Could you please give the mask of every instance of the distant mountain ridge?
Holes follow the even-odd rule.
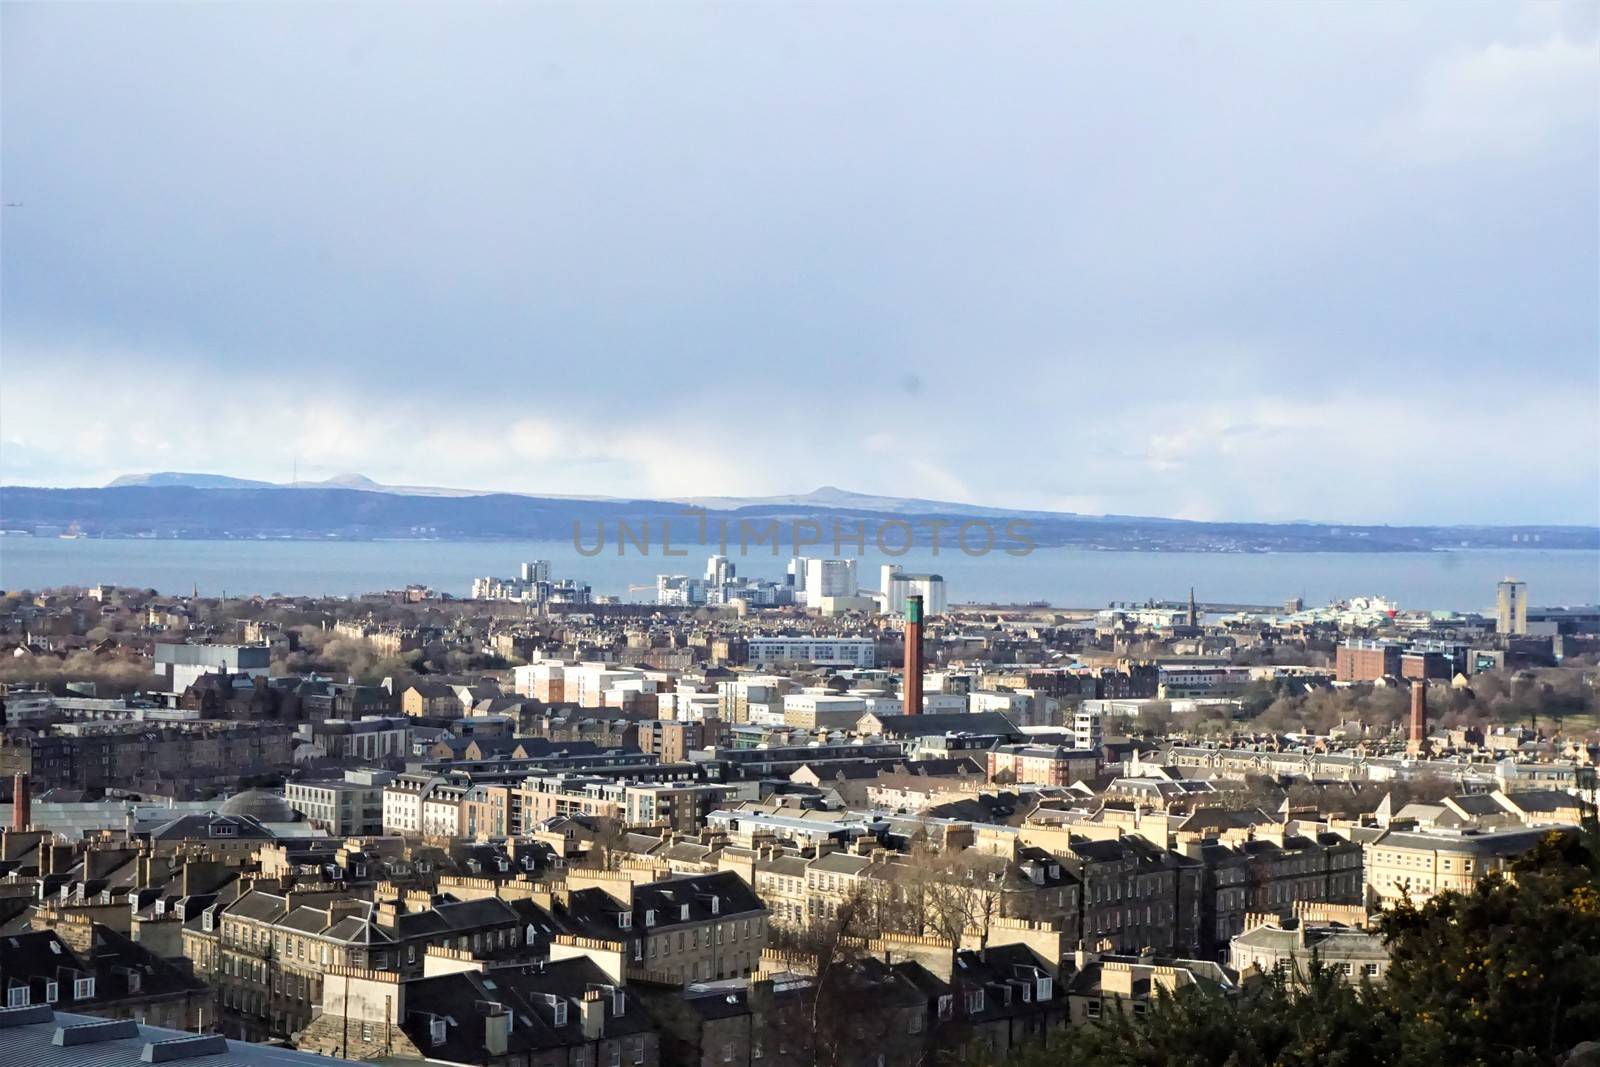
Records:
[[[1412,526],[1204,522],[1148,517],[1019,511],[948,502],[864,495],[825,485],[812,493],[764,497],[708,497],[656,500],[499,493],[429,487],[386,486],[358,474],[286,485],[204,474],[165,472],[121,477],[103,488],[0,487],[0,530],[28,533],[71,529],[90,537],[514,540],[593,540],[604,532],[614,551],[624,523],[631,531],[650,530],[656,547],[668,529],[674,548],[718,543],[723,529],[734,542],[779,524],[788,543],[797,522],[816,522],[823,540],[812,554],[837,554],[831,543],[835,525],[848,535],[863,523],[868,546],[887,532],[890,547],[903,546],[908,530],[920,546],[939,536],[949,552],[961,527],[971,526],[969,542],[996,548],[1034,546],[1170,552],[1388,552],[1493,548],[1600,549],[1600,528],[1576,526]]]
[[[889,497],[858,493],[831,486],[823,486],[809,493],[756,497],[731,497],[719,496],[666,498],[669,502],[716,511],[728,511],[752,507],[822,507],[896,514],[921,514],[942,513],[994,517],[1036,516],[1073,513],[1029,512],[944,501]],[[537,499],[590,500],[620,500],[625,498],[600,495],[559,495],[384,484],[358,473],[343,473],[324,480],[278,483],[202,473],[161,472],[118,476],[106,488],[145,487],[183,487],[201,489],[245,488],[264,489],[316,489],[339,488],[413,496],[524,496]]]
[[[108,483],[108,488],[142,487],[183,487],[201,489],[242,488],[273,489],[314,489],[341,488],[415,496],[525,496],[533,498],[576,500],[619,500],[624,498],[600,495],[566,495],[474,490],[441,487],[386,485],[358,473],[343,473],[324,480],[279,483],[200,473],[161,472],[123,475]],[[954,513],[1003,517],[1068,513],[1028,512],[943,501],[877,496],[824,486],[809,493],[756,497],[729,497],[719,496],[666,498],[669,502],[718,511],[728,511],[751,507],[821,507],[903,514]]]
[[[280,483],[209,474],[181,472],[157,472],[146,474],[131,474],[119,476],[108,483],[107,488],[146,487],[177,487],[201,489],[319,489],[334,488],[424,496],[455,496],[492,495],[476,491],[434,487],[384,485],[359,473],[342,473],[320,481],[300,481]]]

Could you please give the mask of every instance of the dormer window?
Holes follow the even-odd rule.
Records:
[[[553,1023],[557,1028],[567,1025],[568,1004],[565,999],[552,994],[549,998],[553,1012]]]
[[[447,1037],[447,1028],[446,1019],[436,1017],[430,1020],[430,1039],[432,1044],[436,1046],[443,1044]]]
[[[95,993],[95,978],[75,979],[73,994],[75,1000],[82,1000],[94,998]]]
[[[983,990],[975,990],[968,993],[966,1000],[967,1011],[970,1015],[984,1011],[985,995]]]
[[[617,924],[620,929],[630,929],[632,925],[632,915],[628,912],[621,912],[617,914]]]
[[[614,990],[612,994],[612,1006],[613,1016],[620,1017],[625,1014],[626,1002],[625,994],[620,990]]]
[[[938,999],[938,1015],[941,1020],[947,1020],[951,1018],[953,1014],[953,995],[941,995]]]
[[[214,914],[212,910],[208,909],[202,912],[202,929],[207,932],[213,931],[215,926]]]
[[[712,915],[716,915],[720,914],[720,898],[713,896],[711,899],[711,911]]]
[[[7,1008],[13,1008],[27,1007],[30,1002],[30,988],[25,984],[18,984],[10,987],[7,991]]]
[[[647,909],[645,913],[645,923],[646,927],[653,927],[657,922],[657,914],[655,909]]]
[[[48,1004],[56,1004],[59,1000],[59,985],[57,981],[51,980],[47,980],[45,984],[45,1002]]]
[[[690,917],[690,905],[686,903],[680,906],[680,921],[688,921]]]

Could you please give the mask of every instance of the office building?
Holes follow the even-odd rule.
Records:
[[[876,665],[876,642],[870,637],[854,637],[836,638],[799,636],[795,637],[753,637],[748,640],[748,665],[759,669],[782,663],[811,664],[830,666],[872,667]]]
[[[856,561],[852,559],[828,559],[806,558],[803,590],[807,604],[815,603],[822,598],[843,598],[854,597],[857,592],[857,574]]]

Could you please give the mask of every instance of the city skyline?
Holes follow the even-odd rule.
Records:
[[[1311,8],[1243,4],[1153,18],[1124,10],[948,7],[908,20],[887,9],[842,8],[821,21],[798,9],[120,7],[6,5],[4,13],[4,301],[0,484],[97,485],[133,471],[198,470],[279,482],[359,471],[383,483],[622,497],[786,494],[821,486],[1000,507],[1218,520],[1524,524],[1600,522],[1600,372],[1596,365],[1596,7],[1586,4]]]

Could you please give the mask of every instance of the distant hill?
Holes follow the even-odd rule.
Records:
[[[1162,552],[1380,552],[1486,548],[1600,549],[1600,529],[1570,526],[1338,526],[1314,523],[1233,523],[1005,510],[944,502],[868,496],[828,487],[809,494],[759,498],[699,498],[691,503],[705,509],[705,542],[699,517],[685,514],[686,501],[559,497],[381,485],[358,475],[286,487],[215,475],[164,473],[119,479],[105,488],[0,487],[0,528],[21,532],[73,526],[90,537],[434,539],[463,540],[572,540],[576,528],[584,545],[592,545],[600,527],[613,547],[622,523],[636,533],[648,527],[655,551],[665,528],[670,530],[674,550],[717,544],[723,528],[735,546],[742,533],[757,546],[776,523],[787,553],[796,521],[814,522],[822,541],[811,554],[833,555],[832,532],[837,523],[848,546],[859,523],[870,547],[882,533],[891,548],[900,548],[910,532],[925,547],[937,532],[946,551],[957,550],[956,534],[967,523],[969,547],[991,547],[1056,546]]]
[[[171,472],[157,472],[159,473],[122,475],[107,484],[109,489],[132,486],[163,487],[183,487],[203,489],[236,488],[273,488],[275,483],[218,475]]]
[[[203,489],[246,488],[269,489],[318,489],[341,488],[361,491],[421,496],[461,496],[492,495],[481,491],[437,487],[385,485],[359,473],[344,473],[322,480],[281,483],[235,478],[223,475],[177,472],[122,475],[107,484],[107,488],[146,487],[181,487]]]

